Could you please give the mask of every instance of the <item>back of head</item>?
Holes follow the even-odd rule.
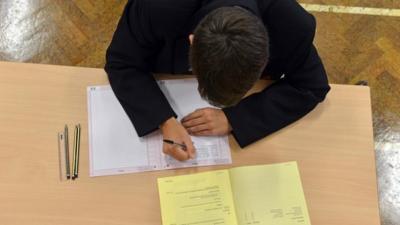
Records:
[[[196,74],[199,84],[199,91],[202,97],[206,99],[212,104],[220,106],[228,106],[235,105],[247,92],[260,77],[269,57],[268,46],[268,37],[267,32],[261,20],[247,10],[237,7],[223,7],[215,10],[208,14],[199,24],[194,32],[194,37],[190,53],[190,59],[194,74]]]

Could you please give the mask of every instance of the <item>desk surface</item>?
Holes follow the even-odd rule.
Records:
[[[298,162],[311,219],[313,225],[380,225],[378,206],[370,98],[369,87],[333,85],[326,101],[309,114],[297,122],[244,149],[240,149],[234,139],[230,137],[233,161],[233,165],[184,169],[94,178],[89,177],[86,86],[107,84],[108,80],[103,70],[99,69],[12,63],[0,62],[0,218],[1,224],[61,225],[129,225],[136,224],[151,225],[161,224],[160,208],[156,181],[157,177],[171,176],[243,165],[275,163],[294,160]],[[71,126],[77,123],[82,123],[81,157],[79,179],[72,181],[60,181],[57,141],[57,132],[61,131],[66,123]],[[267,84],[260,81],[255,89],[263,88]]]

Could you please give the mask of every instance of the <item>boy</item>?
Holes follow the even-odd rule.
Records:
[[[143,136],[160,128],[164,138],[186,145],[186,149],[169,143],[164,143],[163,152],[179,160],[185,160],[194,157],[195,151],[189,135],[223,135],[232,133],[240,146],[244,147],[280,129],[304,116],[323,100],[330,89],[323,65],[313,44],[316,23],[313,16],[305,11],[295,0],[131,0],[127,4],[107,53],[107,62],[105,67],[113,90],[132,122],[139,136]],[[212,104],[222,107],[222,109],[205,108],[197,110],[178,121],[174,112],[158,87],[152,73],[188,74],[192,73],[198,78],[200,95]],[[259,78],[266,75],[277,81],[261,92],[241,99]]]

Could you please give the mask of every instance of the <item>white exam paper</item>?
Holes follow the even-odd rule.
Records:
[[[88,87],[89,140],[90,166],[90,176],[97,176],[110,175],[177,168],[199,166],[226,164],[231,163],[231,155],[227,136],[215,137],[192,137],[196,150],[196,158],[185,162],[180,162],[162,153],[162,136],[158,131],[144,137],[139,138],[132,124],[113,92],[110,86],[94,86]],[[194,79],[186,79],[184,80],[170,80],[158,81],[159,86],[177,114],[179,119],[199,108],[211,107],[206,101],[202,100],[197,90],[197,81]]]

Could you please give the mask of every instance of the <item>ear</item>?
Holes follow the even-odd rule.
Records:
[[[194,35],[192,34],[189,35],[189,39],[191,46],[193,43]]]

